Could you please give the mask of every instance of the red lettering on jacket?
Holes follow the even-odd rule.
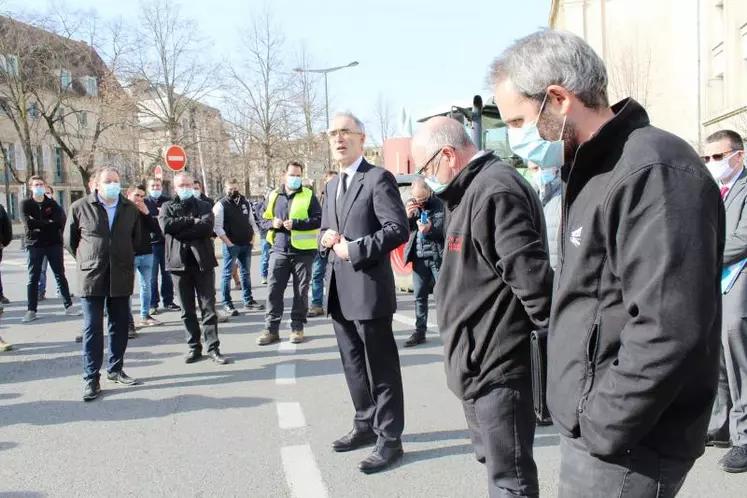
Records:
[[[447,250],[451,252],[462,252],[462,246],[463,238],[460,236],[449,236],[448,239]]]

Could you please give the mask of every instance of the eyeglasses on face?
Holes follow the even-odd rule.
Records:
[[[345,128],[341,128],[343,129],[339,129],[331,130],[327,131],[327,135],[330,140],[336,139],[339,137],[346,139],[353,135],[363,135],[362,133],[357,131]]]
[[[717,162],[722,160],[726,157],[730,158],[733,154],[740,151],[736,151],[730,150],[732,151],[725,151],[727,152],[713,154],[709,156],[701,156],[701,158],[704,163],[708,163],[712,160]]]

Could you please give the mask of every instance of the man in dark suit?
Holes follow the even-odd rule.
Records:
[[[327,309],[332,318],[345,375],[356,412],[353,431],[332,443],[336,452],[348,451],[376,442],[373,452],[358,465],[363,473],[377,472],[390,466],[402,456],[401,434],[404,426],[404,405],[400,364],[392,327],[393,315],[396,309],[396,294],[389,253],[407,240],[409,232],[405,211],[394,176],[385,169],[371,165],[362,158],[366,131],[361,121],[349,112],[341,112],[334,115],[328,135],[333,156],[341,168],[340,175],[326,184],[319,246],[322,256],[328,255],[328,276]]]
[[[717,463],[722,470],[734,473],[747,471],[747,321],[747,273],[743,270],[747,256],[747,213],[744,208],[747,203],[747,172],[743,165],[745,156],[743,138],[732,130],[723,130],[710,135],[706,140],[704,161],[720,188],[726,211],[726,235],[723,268],[736,267],[738,276],[733,284],[725,289],[722,284],[722,349],[718,390],[708,430],[707,445],[728,447],[732,443],[732,449]]]

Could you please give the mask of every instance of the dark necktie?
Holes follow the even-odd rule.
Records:
[[[339,193],[337,199],[336,210],[338,225],[342,217],[343,207],[347,190],[347,175],[344,171],[340,175],[340,184]]]

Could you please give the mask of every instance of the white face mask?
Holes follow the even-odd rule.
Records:
[[[734,171],[729,164],[729,162],[734,155],[739,152],[734,152],[729,156],[724,158],[720,161],[712,161],[706,164],[709,171],[712,175],[716,181],[722,181],[730,175]]]

